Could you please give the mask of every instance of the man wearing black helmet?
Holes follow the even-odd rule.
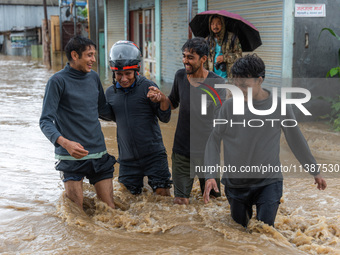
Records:
[[[140,64],[142,55],[138,47],[132,41],[117,41],[110,50],[110,65],[113,72],[113,85],[106,90],[106,98],[112,110],[112,114],[103,118],[109,118],[117,123],[117,138],[118,144],[120,169],[119,170],[119,181],[133,194],[141,194],[143,186],[143,177],[147,175],[149,184],[155,193],[161,195],[166,196],[170,196],[170,174],[168,166],[167,156],[158,122],[158,119],[163,122],[167,122],[170,120],[171,110],[168,104],[160,103],[154,103],[147,97],[148,89],[151,85],[157,87],[157,85],[139,74]]]

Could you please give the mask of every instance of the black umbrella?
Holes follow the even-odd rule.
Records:
[[[219,15],[224,17],[226,26],[226,30],[235,33],[238,37],[240,41],[242,47],[242,51],[246,52],[249,51],[253,51],[262,44],[259,32],[255,26],[251,23],[240,16],[240,15],[222,10],[209,10],[198,14],[193,18],[189,25],[193,33],[197,37],[207,37],[209,34],[209,17],[212,15]]]

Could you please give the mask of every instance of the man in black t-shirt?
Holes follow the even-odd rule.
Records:
[[[205,184],[204,175],[201,176],[194,172],[196,166],[203,166],[205,146],[207,140],[213,128],[213,120],[226,97],[226,91],[223,89],[215,89],[215,84],[225,84],[224,79],[203,67],[204,63],[207,59],[208,51],[208,46],[204,38],[196,37],[187,41],[182,48],[183,59],[182,59],[185,69],[181,69],[176,72],[172,90],[168,98],[157,88],[151,86],[148,96],[153,102],[168,102],[172,109],[179,107],[179,116],[174,141],[172,159],[172,173],[174,185],[175,204],[189,204],[189,199],[195,175],[199,177],[202,194],[203,193]],[[202,113],[202,95],[211,95],[206,101],[206,113]],[[220,194],[212,190],[210,194],[215,197],[221,196]]]

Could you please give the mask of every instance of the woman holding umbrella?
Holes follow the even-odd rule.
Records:
[[[235,61],[242,56],[242,50],[241,45],[238,38],[234,33],[227,31],[225,21],[225,19],[219,15],[213,15],[209,17],[209,29],[210,33],[206,39],[208,43],[209,47],[209,51],[208,60],[206,63],[206,69],[214,72],[223,78],[231,78],[231,74],[230,70]]]

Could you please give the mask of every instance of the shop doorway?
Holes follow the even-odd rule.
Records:
[[[155,78],[156,63],[155,58],[155,12],[153,7],[148,9],[141,10],[135,11],[131,11],[129,16],[130,20],[129,35],[129,39],[135,42],[141,50],[143,54],[143,59],[142,63],[141,72],[144,76],[151,79]]]

